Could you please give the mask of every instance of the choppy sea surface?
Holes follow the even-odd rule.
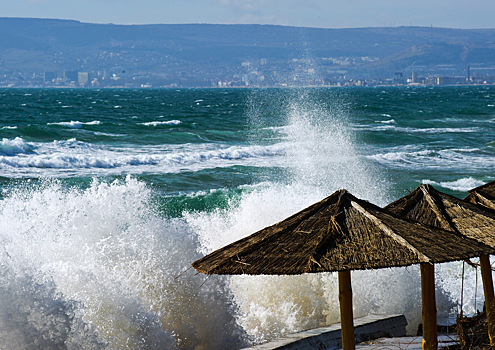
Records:
[[[382,207],[423,183],[430,183],[439,190],[464,198],[467,190],[495,179],[495,87],[462,87],[387,87],[340,89],[212,89],[112,90],[2,89],[0,93],[0,349],[233,349],[265,341],[285,334],[340,321],[335,274],[330,273],[298,276],[213,276],[208,279],[190,270],[177,278],[196,258],[274,223],[343,188]],[[421,317],[420,278],[418,266],[352,273],[355,317],[376,313],[405,313],[409,323],[409,332],[414,334]],[[463,292],[461,286],[462,262],[436,266],[438,316],[441,323],[450,321],[460,309],[461,293],[465,314],[482,308],[483,296],[479,271],[466,266]]]

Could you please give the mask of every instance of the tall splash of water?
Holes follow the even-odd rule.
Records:
[[[284,160],[287,173],[286,180],[264,183],[245,195],[227,210],[220,210],[212,214],[186,214],[188,222],[195,227],[206,253],[279,221],[321,199],[340,188],[346,188],[355,195],[383,205],[386,201],[385,181],[380,181],[380,174],[357,153],[352,134],[349,130],[344,113],[338,109],[339,102],[332,94],[327,102],[316,101],[307,90],[293,90],[286,99],[287,94],[271,98],[273,104],[283,102],[278,108],[285,117],[285,125],[278,128],[282,133],[281,141],[286,145],[287,152]],[[339,310],[335,274],[288,276],[234,276],[229,280],[240,314],[238,320],[253,342],[261,342],[284,334],[339,321]],[[354,292],[355,316],[362,316],[370,313],[407,312],[418,308],[419,290],[416,279],[419,275],[416,267],[405,270],[385,270],[354,274]],[[264,125],[263,114],[276,107],[260,103],[251,103],[253,107],[250,112],[255,123]],[[396,292],[390,293],[390,280],[392,275],[395,280],[394,287]],[[265,106],[264,111],[258,106]]]
[[[290,94],[271,98],[272,104],[256,101],[256,94],[250,111],[254,124],[265,125],[264,114],[269,115],[277,108],[285,118],[285,124],[277,128],[282,134],[280,142],[286,144],[285,162],[286,179],[266,182],[245,193],[241,199],[232,203],[229,209],[207,214],[186,214],[186,219],[199,235],[203,253],[207,253],[281,220],[330,194],[339,188],[345,188],[357,196],[383,206],[392,200],[387,195],[388,184],[385,176],[360,156],[346,117],[339,107],[340,103],[333,94],[327,102],[316,101],[307,90],[295,90]],[[337,279],[336,274],[327,273],[296,276],[231,276],[230,287],[239,311],[238,322],[247,333],[251,342],[259,343],[285,334],[336,322],[340,320]],[[352,272],[354,317],[372,314],[405,314],[408,321],[408,332],[414,335],[421,320],[421,298],[419,265],[411,267]],[[457,272],[449,274],[448,269],[458,270],[455,264],[437,266],[437,297],[438,315],[441,322],[446,322],[455,305],[460,279]],[[465,300],[472,300],[476,289],[471,287],[464,290]],[[480,285],[478,285],[478,307],[480,304]],[[474,311],[470,305],[465,310]],[[467,278],[472,282],[474,274]]]

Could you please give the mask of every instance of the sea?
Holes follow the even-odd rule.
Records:
[[[0,349],[238,349],[291,333],[340,321],[336,273],[327,273],[292,276],[204,276],[191,269],[191,263],[214,250],[275,223],[341,189],[383,207],[424,183],[463,199],[469,190],[495,179],[495,86],[410,87],[207,89],[0,89]],[[355,318],[371,314],[406,314],[409,334],[415,334],[421,320],[420,267],[410,267],[351,272]],[[482,309],[483,297],[480,271],[461,262],[435,265],[439,324],[453,322],[461,309],[467,315]]]

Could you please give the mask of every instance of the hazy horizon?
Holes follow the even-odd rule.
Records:
[[[446,0],[431,1],[421,0],[409,3],[401,3],[391,0],[336,0],[332,1],[322,0],[309,0],[302,3],[292,0],[191,0],[187,2],[175,0],[127,0],[119,2],[115,0],[74,0],[70,2],[59,0],[0,0],[2,11],[2,17],[75,20],[85,23],[125,25],[166,24],[252,24],[323,28],[354,28],[411,26],[468,29],[484,29],[493,28],[493,13],[495,13],[495,2],[487,0],[474,1],[464,0],[453,2]]]
[[[391,28],[410,27],[425,28],[429,27],[449,29],[476,30],[495,29],[495,24],[490,27],[468,28],[437,26],[432,25],[428,26],[414,25],[396,25],[378,26],[346,27],[322,27],[314,26],[274,24],[266,23],[267,24],[259,23],[215,23],[195,22],[173,23],[107,23],[91,22],[73,19],[46,17],[24,17],[4,16],[0,16],[0,18],[22,19],[43,20],[50,20],[73,21],[85,24],[98,24],[105,25],[128,26],[164,25],[218,25],[222,26],[237,25],[243,25],[248,26],[252,25],[269,26],[291,27],[304,28],[327,29],[355,29],[378,28]]]

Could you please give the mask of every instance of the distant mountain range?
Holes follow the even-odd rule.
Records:
[[[232,25],[186,24],[130,25],[92,24],[66,20],[15,18],[0,18],[0,72],[14,71],[58,71],[67,70],[90,71],[105,70],[164,71],[176,74],[209,74],[212,70],[233,72],[245,62],[266,59],[267,64],[280,66],[294,59],[319,60],[319,65],[336,65],[337,59],[348,60],[357,72],[372,74],[387,74],[416,66],[420,69],[434,65],[449,65],[460,67],[471,65],[495,65],[495,29],[468,30],[428,27],[402,27],[331,29],[291,27],[268,25]],[[361,58],[357,63],[349,58]]]

